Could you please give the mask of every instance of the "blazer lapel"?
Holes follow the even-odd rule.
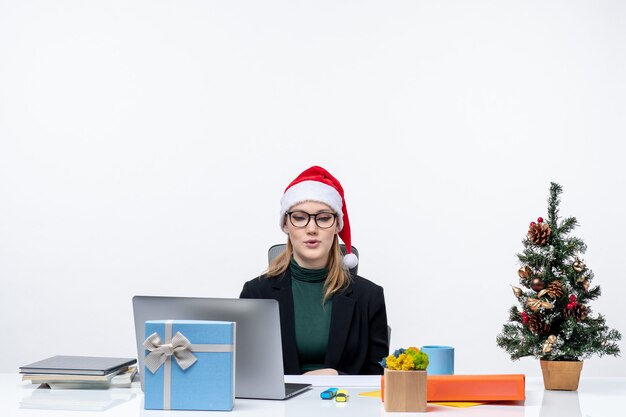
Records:
[[[325,367],[335,368],[339,362],[343,353],[355,308],[355,301],[349,297],[352,291],[349,286],[341,293],[333,296],[333,309],[331,319],[325,363]]]
[[[282,276],[272,280],[275,299],[279,302],[282,343],[284,368],[284,373],[288,375],[301,374],[296,344],[293,296],[292,292],[290,272],[288,268]]]

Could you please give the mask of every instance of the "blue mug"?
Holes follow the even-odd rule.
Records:
[[[454,348],[450,346],[428,345],[430,346],[422,346],[421,350],[429,356],[429,364],[427,368],[427,373],[430,375],[454,375]]]

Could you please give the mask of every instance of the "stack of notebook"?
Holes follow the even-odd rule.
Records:
[[[120,387],[129,387],[136,372],[136,359],[128,358],[94,357],[78,356],[55,356],[27,365],[20,367],[20,372],[24,381],[30,381],[35,384],[46,384],[54,389],[71,388],[99,388]]]

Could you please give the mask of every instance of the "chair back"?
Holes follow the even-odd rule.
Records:
[[[282,252],[286,249],[286,244],[277,244],[270,247],[268,251],[268,265]],[[344,244],[340,244],[340,247],[342,254],[346,255],[346,248]],[[350,273],[357,274],[358,268],[358,263],[355,267],[350,269]],[[359,254],[357,249],[352,245],[352,253],[356,255],[359,259]]]

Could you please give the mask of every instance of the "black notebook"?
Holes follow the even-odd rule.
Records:
[[[97,357],[79,356],[66,356],[58,355],[20,367],[20,373],[37,374],[63,374],[86,375],[106,375],[125,368],[135,363],[137,359],[129,358]]]

